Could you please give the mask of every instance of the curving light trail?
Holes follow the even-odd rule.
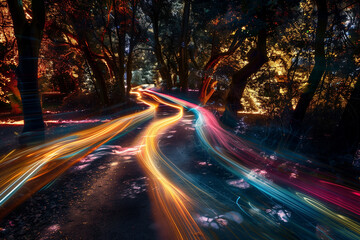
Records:
[[[173,170],[176,174],[178,172],[170,165],[170,161],[164,157],[159,148],[158,143],[159,135],[183,117],[183,109],[181,106],[168,103],[158,98],[152,94],[148,94],[158,102],[178,110],[178,113],[173,116],[155,121],[149,126],[145,132],[142,142],[142,147],[139,156],[140,161],[150,180],[152,189],[151,193],[156,209],[165,215],[165,222],[163,221],[161,216],[158,220],[171,229],[170,232],[163,233],[174,239],[203,239],[203,234],[195,221],[189,211],[191,199],[166,176],[164,172],[160,169],[162,165]]]
[[[290,178],[289,175],[277,170],[278,169],[263,171],[268,174],[265,176],[258,173],[265,167],[261,157],[253,146],[222,128],[212,113],[204,108],[177,98],[164,94],[158,93],[148,90],[149,92],[187,108],[194,112],[197,116],[196,129],[198,135],[204,147],[217,161],[222,166],[230,172],[244,179],[253,186],[267,196],[284,205],[290,209],[298,212],[307,219],[311,219],[322,226],[329,226],[332,230],[332,234],[338,239],[360,239],[360,224],[359,222],[360,208],[358,204],[360,201],[360,192],[356,190],[326,181],[315,177],[305,172],[300,174],[295,178]],[[303,237],[311,238],[314,234],[300,226],[295,226],[297,232],[301,232]],[[243,202],[242,205],[247,205],[254,211],[260,210],[252,205],[250,202]],[[320,203],[317,199],[324,200],[326,204]],[[342,214],[338,213],[339,207],[343,209]],[[326,233],[323,233],[329,239],[333,238]]]
[[[84,131],[37,146],[22,150],[15,150],[0,159],[0,218],[12,209],[8,206],[14,206],[58,176],[84,156],[106,142],[123,133],[129,131],[139,124],[153,117],[159,103],[177,111],[172,116],[161,118],[156,118],[146,129],[141,138],[141,148],[138,156],[141,164],[150,180],[150,191],[156,215],[165,228],[163,239],[317,239],[360,239],[360,191],[332,182],[330,176],[315,176],[305,167],[279,158],[276,163],[267,161],[258,153],[262,150],[222,128],[211,112],[206,109],[186,101],[161,93],[145,90],[137,94],[140,101],[150,106],[146,110],[125,116]],[[252,185],[257,192],[250,194],[236,192],[227,184],[219,181],[214,188],[200,178],[182,170],[171,158],[165,156],[159,147],[160,135],[184,117],[184,107],[196,114],[196,131],[202,145],[213,157],[223,172],[228,172]],[[293,221],[287,222],[289,215],[286,209],[276,213],[286,224],[281,224],[270,215],[271,207],[279,208],[277,204],[283,205],[295,215],[298,222]],[[297,168],[297,173],[293,175],[283,169]],[[146,95],[157,102],[142,99],[140,95]],[[241,210],[246,217],[246,221],[236,212]],[[213,217],[208,213],[213,212]]]
[[[20,150],[14,150],[0,160],[0,219],[4,216],[16,206],[39,189],[57,177],[82,158],[97,148],[120,134],[131,130],[136,126],[153,117],[158,104],[144,100],[138,92],[132,92],[138,96],[138,100],[149,106],[146,110],[127,115],[113,120],[95,127],[72,134],[46,143]],[[21,194],[13,195],[21,190]]]

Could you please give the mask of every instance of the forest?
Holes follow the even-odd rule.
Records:
[[[10,239],[179,239],[360,239],[360,186],[360,2],[355,0],[53,0],[0,0],[0,159],[0,238]],[[146,211],[117,230],[108,230],[113,217],[118,224],[133,213],[131,209],[121,218],[121,211],[113,206],[104,212],[100,205],[117,200],[111,189],[123,189],[126,184],[137,187],[133,203],[138,202]],[[67,199],[87,198],[87,208],[96,208],[88,217],[73,211]],[[110,175],[117,183],[99,192],[82,192],[88,181],[110,181]],[[99,227],[95,214],[101,216],[107,227]],[[156,227],[142,230],[147,221],[156,222]],[[112,169],[128,164],[127,174]],[[43,207],[68,213],[66,218]],[[77,231],[76,222],[87,222]],[[269,222],[269,227],[260,226],[262,222]],[[122,197],[120,202],[131,205]],[[32,229],[32,220],[37,227]],[[100,206],[94,207],[96,200]]]

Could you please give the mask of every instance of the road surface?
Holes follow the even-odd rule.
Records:
[[[301,156],[271,152],[224,129],[211,112],[204,108],[172,96],[148,90],[133,92],[144,106],[142,110],[43,144],[25,149],[11,151],[0,158],[0,195],[1,237],[8,239],[360,239],[360,191],[350,184],[338,183],[335,176],[317,170],[317,163]]]

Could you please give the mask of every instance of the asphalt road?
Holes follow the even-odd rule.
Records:
[[[140,93],[148,107],[136,112],[92,128],[69,138],[57,140],[27,152],[14,152],[0,162],[2,201],[0,211],[12,210],[0,222],[0,238],[7,239],[287,239],[360,239],[360,210],[357,204],[360,200],[360,193],[356,187],[337,183],[335,177],[327,173],[321,173],[309,166],[309,162],[298,157],[268,152],[258,146],[223,129],[209,111],[177,98],[148,91]],[[30,176],[25,170],[45,158],[48,162],[39,171]],[[16,188],[16,179],[6,175],[10,170],[13,177],[18,172],[29,176],[24,184]],[[15,189],[8,198],[4,198],[11,188]],[[23,160],[16,162],[16,156]]]

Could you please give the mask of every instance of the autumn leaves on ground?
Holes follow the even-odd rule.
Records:
[[[88,1],[1,0],[0,5],[0,169],[0,238],[12,239],[356,239],[360,237],[359,227],[360,135],[360,4],[356,1],[315,0],[311,1],[254,1],[140,0]]]

